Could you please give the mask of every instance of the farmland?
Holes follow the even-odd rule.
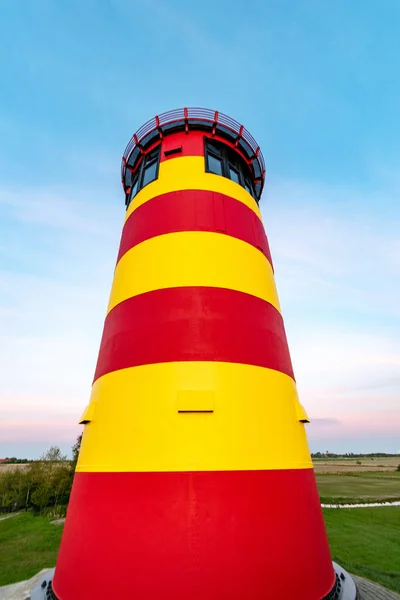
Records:
[[[348,473],[372,471],[378,472],[387,471],[395,471],[400,463],[400,455],[392,457],[372,458],[361,458],[347,459],[343,458],[331,459],[327,458],[318,459],[314,458],[313,461],[314,467],[316,474],[325,473]]]
[[[323,509],[330,546],[333,559],[350,572],[369,579],[400,593],[400,507],[378,507],[380,508]],[[400,462],[400,457],[371,458],[350,459],[315,459],[314,464],[318,488],[322,503],[329,504],[349,504],[400,500],[400,471],[396,471]]]
[[[1,464],[0,467],[0,476],[4,473],[15,470],[26,470],[26,469],[29,465],[29,463],[22,463],[18,464]]]
[[[400,500],[400,472],[395,471],[389,472],[376,472],[369,471],[361,473],[359,472],[352,473],[316,474],[318,488],[322,503],[358,503],[379,502],[396,501]]]

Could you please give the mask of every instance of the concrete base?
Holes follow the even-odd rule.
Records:
[[[340,591],[331,600],[358,600],[356,586],[351,576],[341,567],[337,564],[333,563],[334,568],[337,575],[340,580],[341,586]],[[54,597],[49,586],[54,574],[55,569],[51,569],[43,573],[41,578],[36,584],[31,595],[30,600],[53,600]]]
[[[342,585],[341,594],[337,600],[368,600],[400,600],[400,595],[370,581],[360,577],[349,574],[334,562],[334,567],[337,574],[341,579]],[[0,600],[48,600],[48,584],[53,579],[55,568],[41,570],[37,575],[30,580],[7,586],[0,587]],[[356,595],[358,590],[358,597]]]
[[[32,597],[32,591],[43,579],[43,577],[48,577],[48,574],[54,572],[54,569],[43,569],[33,577],[31,579],[16,583],[0,587],[0,600],[30,600]]]
[[[340,595],[333,600],[358,600],[357,595],[357,589],[351,575],[346,572],[341,566],[334,562],[333,565],[336,573],[340,580],[341,584],[341,591]]]
[[[37,583],[33,589],[29,600],[53,600],[54,595],[53,595],[49,586],[54,576],[55,568],[45,571],[42,577]]]

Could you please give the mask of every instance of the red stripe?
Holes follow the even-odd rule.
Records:
[[[106,318],[94,380],[109,372],[138,365],[177,361],[219,361],[249,364],[278,370],[294,378],[282,317],[275,307],[263,300],[248,294],[223,288],[205,287],[181,287],[155,290],[128,299],[115,306]]]
[[[163,139],[160,160],[161,162],[183,156],[204,156],[204,141],[205,135],[203,131],[199,131],[191,130],[189,135],[183,131],[169,134]],[[174,154],[168,154],[172,151],[179,148],[181,152]],[[166,151],[168,155],[164,155]]]
[[[321,600],[334,585],[334,575],[313,470],[171,473],[76,473],[54,579],[54,588],[59,600],[78,600],[118,598],[144,600],[280,600]]]
[[[252,210],[243,203],[225,195],[215,192],[199,190],[184,190],[168,193],[158,196],[146,202],[134,210],[124,225],[118,257],[118,261],[131,248],[144,241],[153,237],[174,232],[189,231],[206,231],[223,233],[242,240],[258,248],[266,257],[272,265],[272,261],[267,238],[262,223]]]
[[[188,135],[185,131],[181,131],[173,133],[169,133],[163,138],[160,159],[161,162],[183,156],[204,156],[205,149],[204,144],[205,139],[210,139],[221,142],[226,146],[228,146],[241,156],[247,164],[248,160],[239,147],[235,145],[234,141],[231,141],[225,137],[221,136],[217,133],[213,135],[200,130],[190,130]],[[153,148],[150,146],[147,152]]]

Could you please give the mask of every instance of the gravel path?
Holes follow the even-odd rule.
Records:
[[[18,513],[11,513],[5,516],[1,517],[0,516],[0,521],[1,521],[11,518],[20,514],[22,513],[20,512],[16,512]]]
[[[351,575],[357,586],[360,596],[360,600],[400,600],[400,595],[366,579],[359,577],[355,575]]]
[[[396,506],[400,506],[400,501],[392,501],[394,502],[372,503],[350,504],[321,504],[321,508],[364,508],[381,507]]]

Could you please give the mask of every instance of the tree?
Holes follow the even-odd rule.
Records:
[[[77,438],[76,442],[75,443],[72,448],[72,456],[71,467],[73,472],[75,472],[76,467],[79,455],[82,439],[82,434],[80,434]]]
[[[62,453],[59,447],[52,446],[36,461],[32,461],[27,468],[10,470],[0,475],[0,512],[6,512],[31,508],[40,513],[49,510],[55,515],[64,513],[65,508],[68,503],[82,439],[82,435],[79,435],[72,449],[72,460],[68,460],[67,456]]]
[[[53,446],[41,456],[40,460],[32,464],[30,469],[31,481],[31,485],[30,502],[34,509],[41,513],[46,508],[52,507],[56,510],[60,505],[68,502],[71,485],[70,466],[70,462],[57,446]]]
[[[25,471],[18,469],[15,469],[4,472],[6,473],[0,475],[0,512],[6,512],[18,510],[24,507],[28,483]]]
[[[48,463],[67,462],[68,460],[67,456],[62,454],[60,448],[56,446],[51,446],[50,449],[41,456],[40,461],[46,462]]]

